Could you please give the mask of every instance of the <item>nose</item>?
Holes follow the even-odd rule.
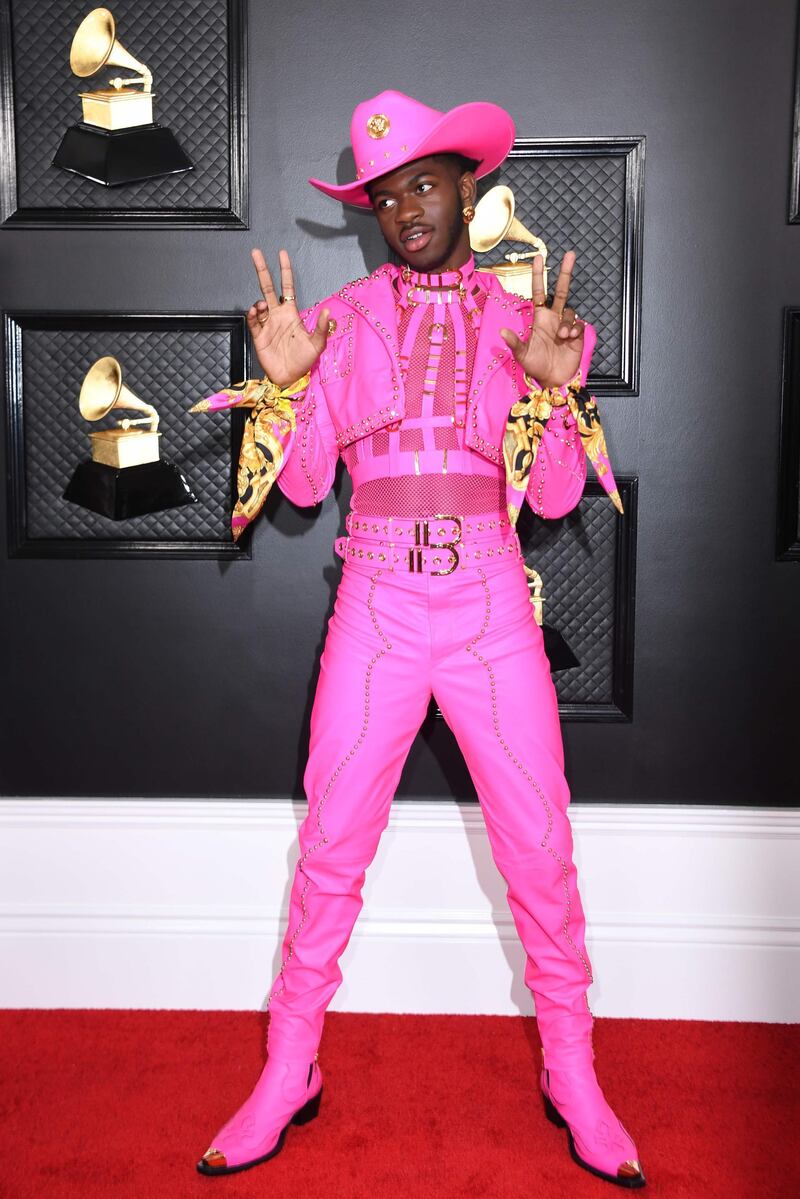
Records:
[[[423,214],[424,209],[421,203],[421,198],[412,191],[402,194],[395,210],[396,224],[403,225],[411,223],[417,218]]]

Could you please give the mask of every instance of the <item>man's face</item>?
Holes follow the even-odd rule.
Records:
[[[377,179],[369,188],[372,207],[386,242],[395,253],[415,270],[426,272],[462,266],[470,254],[468,231],[463,221],[462,209],[466,203],[474,203],[474,176],[469,172],[462,174],[452,160],[442,156],[431,156],[413,161]]]

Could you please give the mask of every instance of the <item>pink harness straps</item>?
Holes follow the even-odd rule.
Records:
[[[348,445],[342,453],[353,483],[352,511],[371,515],[426,516],[443,510],[464,513],[503,512],[506,506],[504,469],[464,445],[466,407],[485,293],[474,285],[474,261],[471,257],[461,271],[430,275],[398,270],[395,278],[401,365],[407,404],[403,420]]]

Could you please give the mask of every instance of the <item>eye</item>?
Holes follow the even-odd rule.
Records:
[[[383,197],[377,201],[376,205],[376,209],[385,210],[389,207],[395,203],[395,201],[388,197]]]
[[[425,181],[418,183],[417,191],[425,192],[433,187],[433,183]]]

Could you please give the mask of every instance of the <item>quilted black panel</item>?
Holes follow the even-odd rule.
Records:
[[[779,466],[777,553],[779,560],[800,560],[800,308],[787,307],[784,311],[783,381]]]
[[[216,387],[230,385],[231,335],[226,330],[158,329],[152,330],[25,330],[23,334],[23,410],[28,538],[83,538],[230,541],[231,471],[230,421],[186,414],[189,407]],[[125,385],[160,412],[161,456],[176,463],[183,471],[199,503],[118,522],[62,499],[63,492],[78,462],[90,456],[89,431],[115,425],[111,416],[90,424],[81,416],[77,405],[82,379],[95,358],[110,354],[120,359]]]
[[[558,267],[565,251],[572,248],[578,256],[570,294],[572,306],[595,325],[599,337],[592,361],[592,379],[619,379],[623,373],[623,345],[625,244],[626,156],[622,154],[537,155],[512,155],[480,187],[481,194],[499,182],[514,190],[517,217],[529,231],[541,237],[548,247],[549,291],[555,287]],[[501,262],[507,250],[524,251],[526,247],[518,242],[503,242],[479,261],[487,263]]]
[[[106,68],[87,80],[71,74],[69,52],[74,31],[93,6],[57,3],[43,4],[38,0],[13,0],[12,13],[18,189],[19,207],[140,209],[154,207],[168,211],[174,208],[227,209],[230,205],[228,103],[227,0],[171,0],[170,4],[144,3],[139,0],[115,0],[111,7],[121,45],[153,72],[154,120],[172,131],[196,168],[192,171],[119,187],[109,188],[50,165],[66,128],[83,119],[79,91],[105,87],[112,76],[132,74],[127,68]]]
[[[518,526],[527,564],[538,571],[543,580],[544,621],[560,631],[579,660],[580,666],[558,672],[553,676],[560,704],[613,705],[614,659],[615,583],[618,514],[606,496],[586,493],[576,510],[565,518],[547,521],[535,518],[524,509]]]

